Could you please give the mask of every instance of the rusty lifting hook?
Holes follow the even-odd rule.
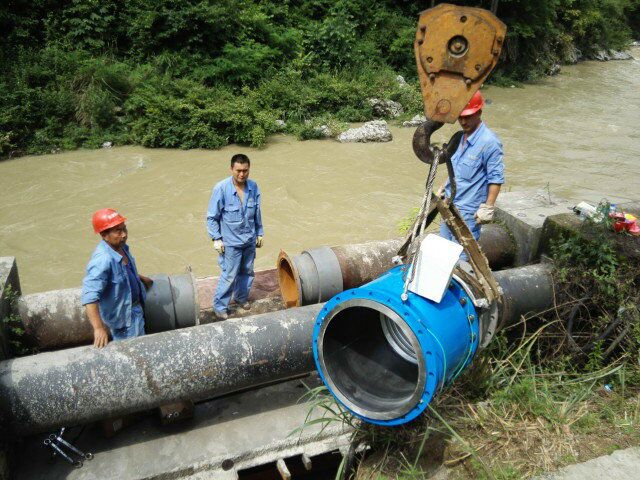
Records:
[[[423,162],[430,165],[435,162],[439,164],[446,163],[450,183],[451,191],[450,202],[454,201],[456,193],[456,184],[454,170],[450,159],[457,149],[463,135],[463,131],[458,131],[451,136],[450,140],[441,147],[436,146],[431,144],[431,135],[436,131],[443,126],[443,122],[438,122],[428,119],[416,128],[413,138],[413,150],[417,157]]]

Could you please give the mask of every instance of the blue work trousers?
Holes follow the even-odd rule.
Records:
[[[254,278],[254,263],[256,252],[255,244],[250,245],[239,247],[229,246],[225,246],[224,253],[218,256],[218,263],[222,271],[217,286],[213,302],[213,307],[216,312],[227,312],[232,295],[238,305],[247,302],[249,294]]]
[[[131,307],[131,321],[129,325],[125,325],[121,328],[110,328],[111,335],[113,340],[122,340],[145,335],[145,325],[144,312],[142,307],[139,303]]]
[[[469,228],[472,234],[476,241],[479,239],[481,232],[481,226],[477,224],[474,216],[476,212],[470,213],[459,210],[465,222]],[[449,240],[459,244],[443,220],[440,225],[440,236],[448,240]],[[460,259],[466,261],[468,260],[466,253],[463,251],[460,256]]]

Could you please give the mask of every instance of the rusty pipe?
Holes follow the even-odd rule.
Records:
[[[281,250],[277,263],[278,280],[284,303],[287,308],[323,302],[328,300],[334,295],[345,290],[358,287],[375,279],[393,266],[392,260],[402,243],[401,238],[392,240],[377,241],[345,246],[323,247],[307,250],[298,255],[292,256]],[[500,269],[512,264],[515,252],[515,246],[511,237],[504,227],[496,224],[483,225],[479,243],[493,269]]]
[[[18,299],[18,311],[27,335],[39,350],[56,349],[91,343],[93,339],[93,331],[81,302],[81,288],[68,289],[43,292],[23,296]],[[148,334],[196,325],[199,323],[198,316],[199,306],[196,300],[196,292],[195,281],[190,271],[185,274],[172,275],[160,274],[151,276],[155,283],[147,293],[147,300],[145,306],[145,328]]]
[[[372,280],[393,266],[392,260],[401,244],[400,238],[391,240],[377,241],[360,244],[331,247],[325,246],[304,251],[300,255],[290,256],[281,250],[277,261],[278,279],[284,303],[287,308],[318,303],[325,301],[343,290],[359,286]]]
[[[491,270],[500,270],[512,266],[515,258],[516,245],[512,236],[504,226],[495,223],[492,223],[481,226],[481,234],[478,242],[489,263]]]
[[[205,400],[247,388],[299,376],[313,370],[311,334],[316,316],[322,305],[303,307],[165,332],[109,343],[103,350],[88,346],[37,354],[0,362],[0,415],[18,436],[53,430],[61,426],[71,426],[111,417],[116,417],[181,400]]]

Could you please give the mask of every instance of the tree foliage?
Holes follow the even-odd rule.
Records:
[[[417,87],[400,90],[394,79],[399,72],[410,80],[416,78],[412,45],[417,15],[429,2],[374,0],[140,0],[6,0],[0,4],[0,156],[97,145],[106,140],[162,147],[215,148],[233,142],[261,145],[277,128],[275,120],[285,120],[292,134],[318,119],[331,117],[336,121],[360,121],[372,118],[366,96],[382,96],[400,101],[408,112],[417,112],[420,107]],[[586,55],[600,48],[622,48],[640,26],[640,0],[501,0],[498,14],[510,27],[501,64],[494,77],[529,81],[546,72],[553,63],[569,59],[578,50]],[[489,0],[455,2],[488,8]]]

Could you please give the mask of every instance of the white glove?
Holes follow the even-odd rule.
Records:
[[[221,238],[218,240],[214,240],[213,243],[214,249],[220,253],[218,254],[223,254],[224,252],[224,244]]]
[[[256,248],[261,248],[263,244],[263,236],[257,236],[256,241]]]
[[[492,221],[494,216],[495,206],[482,203],[475,214],[475,218],[478,224],[483,224],[488,223]]]

